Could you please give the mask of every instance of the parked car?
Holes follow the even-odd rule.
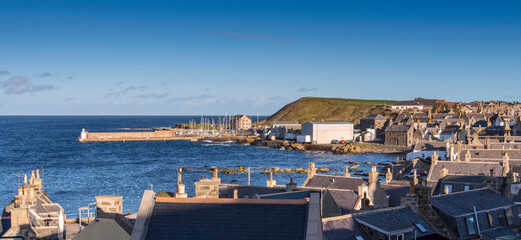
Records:
[[[426,176],[428,173],[429,172],[422,169],[413,169],[412,169],[409,174],[410,174],[414,175],[414,171],[416,170],[417,175],[422,176]]]
[[[332,144],[338,144],[339,142],[339,141],[335,139],[336,140],[332,140],[331,143]]]
[[[344,140],[340,140],[339,143],[341,144],[345,144],[347,142]]]

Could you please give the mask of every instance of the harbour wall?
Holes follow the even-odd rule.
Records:
[[[159,141],[164,140],[192,140],[193,142],[194,137],[177,136],[175,130],[159,130],[151,132],[91,132],[86,132],[86,138],[80,138],[79,141],[82,142],[88,142],[111,141],[151,141],[155,140]]]

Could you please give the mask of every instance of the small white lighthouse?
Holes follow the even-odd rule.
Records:
[[[86,139],[87,137],[87,131],[83,128],[81,133],[80,140],[81,141]]]

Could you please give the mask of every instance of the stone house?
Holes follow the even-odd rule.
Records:
[[[409,147],[413,145],[415,141],[414,140],[414,128],[410,125],[390,125],[385,131],[385,143],[386,145],[397,146]]]
[[[379,134],[386,130],[385,129],[385,128],[388,123],[388,119],[385,117],[379,114],[372,114],[360,119],[360,129],[361,131],[365,131],[367,129],[374,129],[378,132],[376,133]]]
[[[251,117],[244,115],[234,115],[230,120],[230,125],[232,130],[247,130],[252,127],[252,122]]]

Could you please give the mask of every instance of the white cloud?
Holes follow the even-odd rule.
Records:
[[[12,76],[8,81],[2,82],[1,83],[1,88],[5,89],[4,93],[7,94],[21,94],[29,92],[34,92],[48,90],[54,90],[57,88],[52,85],[48,84],[44,84],[34,85],[28,78],[21,76]]]

